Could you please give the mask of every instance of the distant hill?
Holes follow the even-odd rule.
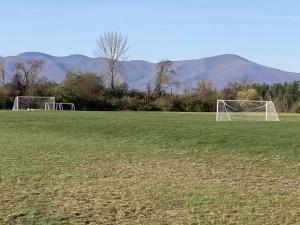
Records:
[[[296,73],[288,72],[264,66],[241,57],[237,55],[228,54],[200,59],[177,61],[172,62],[178,79],[182,85],[191,85],[200,80],[211,80],[217,88],[222,88],[229,82],[247,80],[252,82],[265,83],[274,83],[288,81],[300,80],[300,73]],[[68,70],[81,71],[89,71],[101,74],[105,69],[105,63],[103,58],[91,58],[81,55],[72,55],[64,57],[58,57],[36,52],[28,52],[13,56],[6,57],[7,67],[10,78],[13,73],[13,67],[15,62],[23,62],[34,59],[43,59],[45,63],[40,73],[41,76],[46,77],[51,81],[60,82],[63,80]],[[128,83],[131,88],[143,89],[148,82],[154,80],[156,64],[140,60],[128,61],[127,68],[124,74],[124,80]]]

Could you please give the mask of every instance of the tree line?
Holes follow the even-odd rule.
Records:
[[[270,100],[274,101],[277,110],[281,112],[289,112],[291,111],[300,112],[300,107],[299,103],[300,95],[299,90],[300,86],[298,81],[272,84],[259,84],[247,82],[233,83],[228,83],[224,89],[218,90],[214,87],[211,81],[202,80],[197,82],[194,87],[186,88],[183,93],[172,93],[170,87],[180,85],[174,76],[160,67],[166,64],[171,65],[171,63],[164,61],[158,64],[157,72],[155,80],[152,86],[150,82],[144,90],[130,89],[127,84],[123,82],[114,84],[114,88],[105,84],[105,79],[97,74],[90,72],[79,72],[69,71],[63,81],[59,84],[50,81],[42,78],[38,78],[37,73],[42,63],[35,61],[30,61],[23,65],[16,64],[17,71],[10,82],[1,83],[0,98],[0,109],[11,109],[15,96],[29,95],[36,96],[54,96],[58,102],[71,102],[75,103],[77,109],[84,110],[122,110],[145,111],[172,111],[195,112],[210,112],[216,110],[216,103],[217,99],[227,99]]]
[[[123,81],[122,77],[128,56],[128,43],[127,38],[116,32],[109,32],[100,36],[97,42],[96,55],[105,58],[106,68],[104,74],[98,74],[86,71],[68,71],[63,81],[59,84],[40,77],[39,72],[44,64],[43,60],[29,60],[25,63],[17,62],[14,66],[14,73],[11,80],[7,81],[7,73],[4,58],[0,58],[0,109],[11,109],[15,96],[54,96],[58,102],[74,102],[78,110],[122,110],[145,111],[172,111],[195,112],[211,112],[216,110],[216,103],[217,99],[260,100],[272,100],[279,112],[300,112],[300,86],[299,81],[271,84],[258,84],[245,81],[228,83],[222,90],[217,90],[211,81],[203,80],[198,81],[192,86],[181,87],[182,93],[175,93],[172,91],[174,87],[180,87],[180,84],[176,78],[176,73],[170,60],[163,60],[157,64],[155,79],[148,82],[144,90],[130,89],[128,85]]]

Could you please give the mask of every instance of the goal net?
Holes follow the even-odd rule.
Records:
[[[216,121],[243,121],[247,120],[252,121],[280,121],[274,105],[272,101],[262,101],[240,100],[217,100],[217,106]]]
[[[50,97],[30,96],[17,96],[15,99],[14,103],[13,108],[14,111],[23,110],[55,110],[55,97]]]

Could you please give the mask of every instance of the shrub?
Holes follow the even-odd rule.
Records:
[[[293,108],[293,112],[296,113],[300,113],[300,101],[298,101],[298,102],[294,104]]]
[[[13,98],[6,96],[2,93],[0,93],[0,109],[11,109],[13,106],[14,98]]]
[[[170,110],[172,107],[172,105],[167,97],[162,97],[157,99],[151,103],[151,107],[150,110],[153,111],[170,111]]]

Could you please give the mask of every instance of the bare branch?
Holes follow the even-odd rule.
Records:
[[[26,91],[28,91],[37,83],[38,79],[38,73],[44,63],[44,61],[42,60],[29,60],[25,63],[27,64],[21,63],[19,62],[15,63],[15,75],[19,77],[20,77],[21,81],[22,81]]]
[[[129,49],[127,37],[123,37],[120,33],[114,32],[107,32],[99,37],[96,43],[96,50],[95,52],[98,57],[104,57],[106,64],[106,70],[104,74],[104,78],[108,83],[111,89],[115,89],[115,87],[119,84],[122,77],[122,72],[124,71],[127,59],[129,58],[127,53]]]

